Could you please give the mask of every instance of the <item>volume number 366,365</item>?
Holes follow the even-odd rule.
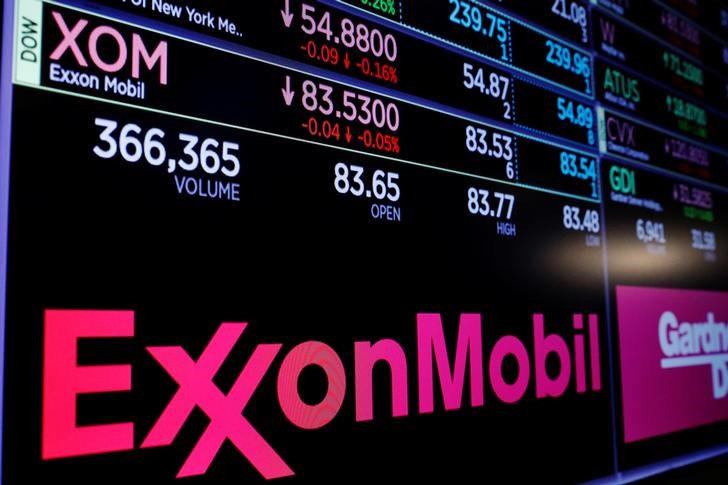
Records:
[[[181,154],[179,154],[180,145],[174,143],[173,151],[177,156],[168,157],[168,140],[165,140],[165,132],[161,129],[153,127],[146,130],[134,123],[125,124],[117,131],[120,126],[117,121],[97,117],[94,124],[101,129],[97,143],[93,148],[93,153],[101,159],[110,159],[120,155],[122,159],[135,164],[143,158],[152,166],[162,166],[166,164],[168,173],[172,173],[178,168],[191,173],[199,168],[209,175],[221,173],[228,177],[236,177],[240,171],[240,161],[237,155],[239,151],[239,144],[227,141],[221,142],[214,138],[204,138],[200,144],[200,137],[193,134],[179,133],[177,139],[181,144]]]

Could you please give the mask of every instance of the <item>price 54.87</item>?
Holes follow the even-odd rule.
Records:
[[[219,172],[228,177],[238,176],[241,167],[238,156],[239,144],[227,141],[221,142],[214,138],[205,138],[200,143],[200,137],[192,134],[179,133],[177,139],[182,144],[181,149],[182,153],[175,158],[168,158],[168,149],[165,143],[165,132],[158,128],[150,128],[146,130],[134,123],[126,123],[117,131],[119,123],[113,120],[96,117],[95,125],[101,128],[97,144],[93,148],[93,153],[100,158],[110,159],[120,155],[126,162],[137,163],[143,158],[152,166],[161,166],[166,164],[168,173],[172,173],[178,168],[191,173],[199,168],[209,175],[214,175]]]

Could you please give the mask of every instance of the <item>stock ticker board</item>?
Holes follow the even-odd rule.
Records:
[[[329,483],[381,480],[503,483],[612,481],[643,469],[728,452],[728,6],[715,0],[280,0],[250,1],[154,0],[5,0],[3,28],[0,171],[4,349],[2,483],[58,483]]]

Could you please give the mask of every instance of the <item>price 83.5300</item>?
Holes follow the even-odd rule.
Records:
[[[342,117],[348,121],[357,121],[364,126],[372,124],[378,128],[386,128],[395,133],[399,128],[400,121],[398,106],[394,103],[360,93],[344,90],[341,95],[340,108],[333,98],[334,87],[323,83],[318,83],[308,80],[302,82],[302,90],[303,94],[301,100],[304,109],[309,112],[319,112],[326,116],[334,114],[336,118]]]
[[[366,149],[396,154],[400,153],[400,141],[397,132],[400,127],[400,116],[399,107],[394,101],[324,83],[306,79],[301,82],[300,106],[310,115],[300,126],[306,130],[309,136],[329,141],[344,142],[348,145],[354,143]],[[285,87],[281,90],[285,104],[292,107],[298,90],[293,89],[291,76],[286,76]]]
[[[186,172],[192,172],[199,169],[210,176],[220,174],[232,178],[239,174],[241,166],[238,156],[239,144],[227,141],[220,141],[214,138],[205,138],[201,140],[199,136],[187,133],[178,133],[174,148],[175,156],[168,158],[169,150],[165,131],[156,127],[145,129],[134,123],[120,124],[113,120],[97,117],[94,124],[101,129],[98,138],[98,142],[91,151],[101,159],[110,159],[120,155],[125,162],[136,163],[143,158],[152,166],[167,166],[167,173],[174,173],[178,168]]]

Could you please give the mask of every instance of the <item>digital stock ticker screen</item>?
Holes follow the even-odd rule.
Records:
[[[9,485],[35,483],[353,483],[358,481],[469,483],[571,483],[628,481],[728,452],[728,8],[717,0],[97,0],[5,0],[3,9],[0,121],[0,313],[2,358],[2,482]]]

